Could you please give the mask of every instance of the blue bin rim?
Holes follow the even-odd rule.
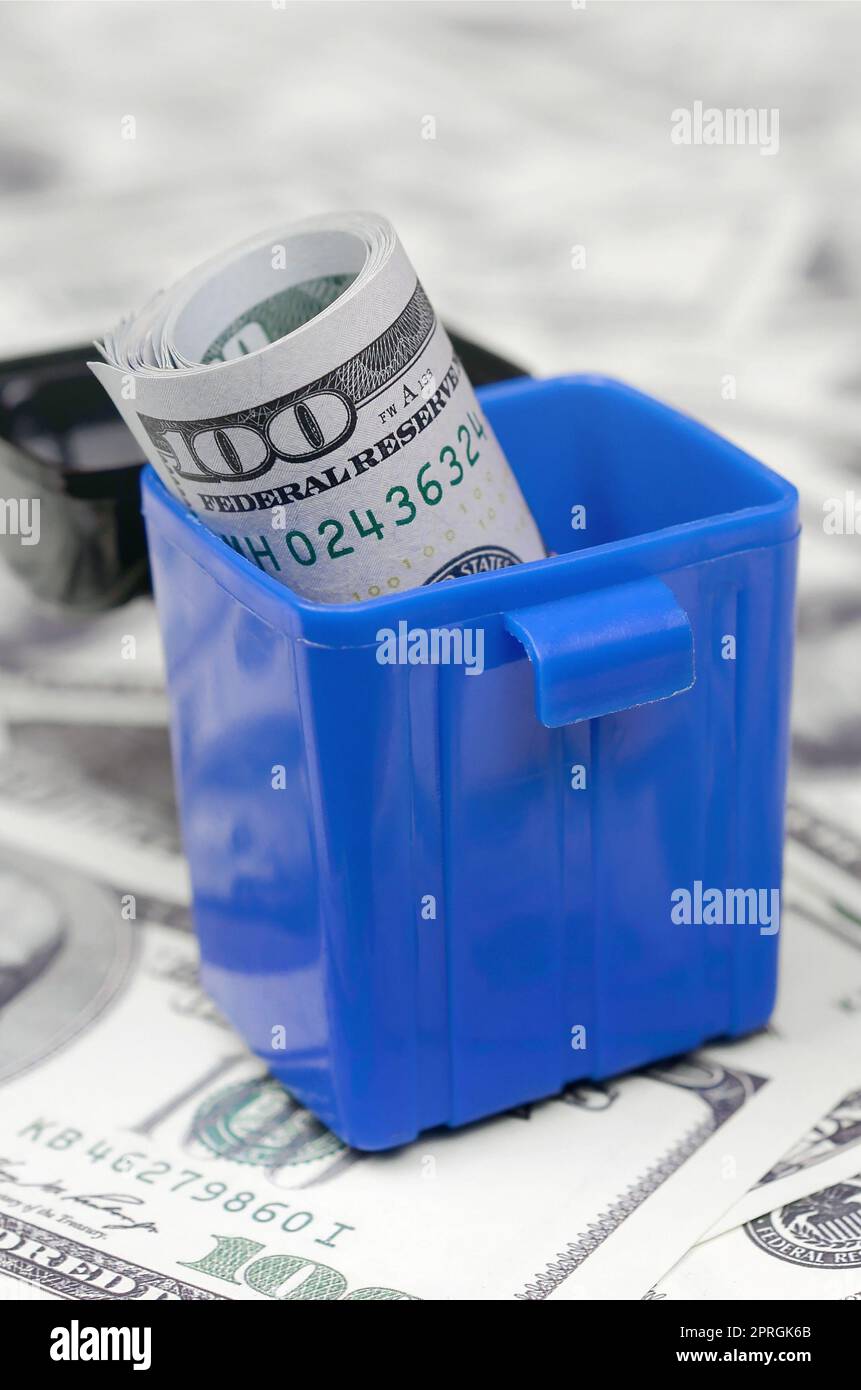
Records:
[[[774,497],[764,503],[480,575],[363,601],[328,606],[302,597],[240,555],[169,493],[151,465],[141,472],[142,507],[151,541],[156,533],[187,554],[230,595],[285,635],[322,647],[350,649],[376,645],[380,627],[395,627],[402,618],[419,627],[443,627],[476,622],[519,608],[678,570],[728,555],[793,541],[799,534],[797,489],[787,480],[697,420],[612,377],[583,373],[543,378],[521,378],[479,389],[477,396],[486,406],[563,387],[599,389],[624,398],[650,413],[660,412],[710,452],[720,454],[734,469],[770,486]]]

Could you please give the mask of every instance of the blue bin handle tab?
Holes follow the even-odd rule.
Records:
[[[648,578],[503,613],[504,628],[523,644],[533,668],[538,718],[547,727],[558,727],[664,699],[692,688],[695,679],[693,635],[689,619],[669,588],[657,578]]]

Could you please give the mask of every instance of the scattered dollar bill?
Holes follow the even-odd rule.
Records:
[[[66,724],[57,721],[16,722],[0,740],[0,841],[24,854],[49,852],[54,863],[74,867],[136,895],[151,894],[183,905],[191,898],[188,865],[182,853],[171,783],[170,751],[166,730],[147,726],[98,726],[82,722]]]
[[[777,1205],[783,1206],[808,1196],[824,1184],[829,1185],[855,1176],[861,1162],[861,1090],[855,1088],[839,1098],[763,1175],[742,1200],[733,1206],[708,1234],[708,1239],[765,1214]]]
[[[808,975],[821,981],[830,1000],[832,1017],[841,1016],[861,1027],[861,987],[851,959],[861,959],[861,845],[851,823],[838,824],[806,801],[793,801],[788,808],[787,880],[783,898],[790,928],[797,917],[817,926],[816,948],[795,975],[800,980]],[[850,1084],[844,1089],[836,1089],[831,1103],[810,1127],[768,1169],[740,1202],[728,1211],[707,1235],[712,1237],[831,1184],[853,1177],[861,1164],[861,1066],[850,1063]],[[795,1000],[798,1015],[805,1006],[803,993]],[[856,1044],[849,1056],[859,1056]]]
[[[74,722],[108,728],[125,725],[167,726],[168,709],[160,635],[153,603],[142,596],[119,608],[81,618],[28,596],[0,565],[0,723],[54,721],[68,726]]]
[[[861,1174],[857,1174],[758,1216],[737,1229],[697,1246],[645,1296],[650,1298],[696,1300],[759,1299],[795,1301],[830,1300],[861,1301]]]
[[[236,550],[300,594],[323,602],[358,601],[452,578],[482,573],[545,556],[537,527],[456,355],[390,223],[372,214],[346,214],[312,219],[258,236],[199,268],[121,325],[99,344],[106,363],[90,364],[170,490]]]

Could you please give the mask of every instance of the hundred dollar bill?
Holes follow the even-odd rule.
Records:
[[[652,1299],[700,1300],[761,1299],[793,1301],[836,1300],[861,1301],[861,1175],[855,1174],[826,1188],[804,1196],[746,1222],[743,1226],[695,1247],[646,1297]]]
[[[379,216],[358,213],[314,218],[260,235],[212,260],[161,294],[98,344],[106,362],[90,364],[170,491],[242,555],[303,596],[327,603],[356,601],[541,558],[545,553],[538,529],[465,373],[391,225]]]
[[[84,723],[34,720],[14,724],[0,743],[0,878],[6,848],[23,855],[42,852],[49,844],[53,864],[66,864],[123,890],[143,895],[152,893],[182,906],[191,898],[188,868],[182,853],[170,784],[170,753],[165,730],[144,726],[95,726]]]
[[[777,1160],[751,1189],[707,1234],[706,1241],[766,1214],[777,1207],[789,1205],[827,1186],[856,1177],[861,1161],[861,1091],[857,1087],[843,1095]]]
[[[798,979],[816,978],[829,1000],[833,1018],[841,1016],[861,1029],[861,998],[857,962],[861,962],[861,917],[858,913],[861,877],[861,843],[851,823],[840,824],[819,814],[810,803],[796,801],[787,808],[787,892],[783,897],[791,932],[797,915],[818,928],[815,954],[796,971]],[[834,1091],[828,1107],[767,1170],[739,1203],[732,1207],[706,1235],[707,1240],[822,1189],[854,1177],[861,1166],[861,1071],[857,1043],[848,1055],[850,1084]],[[803,1008],[803,997],[798,997],[797,1008]]]

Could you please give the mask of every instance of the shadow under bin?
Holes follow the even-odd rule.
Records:
[[[150,468],[143,475],[144,513],[167,660],[175,773],[206,987],[246,1041],[284,1085],[348,1143],[365,1149],[391,1148],[436,1125],[457,1125],[552,1094],[576,1078],[600,1079],[766,1023],[774,1003],[779,935],[773,922],[748,918],[780,886],[798,524],[795,488],[703,426],[620,383],[584,376],[493,385],[478,394],[553,556],[544,560],[355,604],[326,606],[303,600],[230,548],[172,499]],[[378,632],[420,629],[481,629],[485,664],[479,677],[461,665],[379,664]],[[726,904],[719,919],[702,902]],[[678,920],[686,900],[694,920]]]

